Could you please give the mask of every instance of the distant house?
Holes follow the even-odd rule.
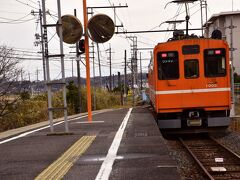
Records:
[[[231,20],[234,27],[233,30],[233,48],[236,50],[233,50],[233,63],[235,70],[236,73],[240,74],[240,28],[240,11],[231,11],[229,12],[222,12],[218,14],[213,14],[211,17],[204,26],[205,28],[205,37],[211,37],[212,32],[216,29],[220,30],[222,32],[223,38],[224,39],[228,42],[228,43],[230,47],[231,37]]]

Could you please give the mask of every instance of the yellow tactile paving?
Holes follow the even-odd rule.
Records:
[[[84,136],[81,138],[73,145],[59,158],[35,178],[35,180],[43,180],[62,179],[64,176],[69,170],[77,160],[88,148],[92,143],[96,137],[97,136]]]

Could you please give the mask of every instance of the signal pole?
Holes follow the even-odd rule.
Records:
[[[91,94],[90,77],[90,70],[89,53],[89,41],[87,31],[88,16],[87,11],[87,7],[86,0],[83,0],[83,8],[84,24],[85,41],[85,51],[86,67],[86,78],[87,94],[87,101],[88,117],[88,121],[92,122],[92,118],[91,101]]]
[[[78,87],[78,93],[79,103],[78,112],[81,113],[81,103],[82,105],[81,100],[81,90],[80,92],[81,88],[81,82],[80,67],[80,60],[81,56],[79,54],[79,45],[77,41],[76,46],[76,57],[77,67],[77,71]],[[74,16],[77,17],[77,12],[75,8],[74,11]]]

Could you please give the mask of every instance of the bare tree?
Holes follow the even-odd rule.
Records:
[[[21,85],[18,81],[19,77],[21,73],[21,69],[17,66],[19,63],[19,59],[15,57],[17,56],[12,48],[8,48],[5,46],[0,46],[0,117],[2,117],[9,113],[11,113],[13,109],[14,105],[20,98]]]

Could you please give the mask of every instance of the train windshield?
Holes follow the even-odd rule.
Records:
[[[205,76],[208,77],[221,77],[226,75],[226,53],[225,49],[207,49],[205,50],[204,51],[204,60]]]
[[[169,80],[178,79],[179,77],[179,65],[178,52],[176,51],[173,51],[169,52],[158,52],[157,56],[158,64],[158,76],[159,80]]]
[[[199,76],[199,63],[197,59],[192,59],[188,60],[185,60],[184,63],[184,72],[185,78],[189,79],[198,78]]]

